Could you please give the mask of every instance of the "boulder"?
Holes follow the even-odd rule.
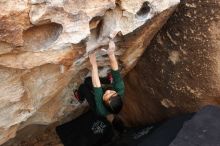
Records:
[[[128,124],[133,126],[148,123],[152,123],[166,119],[173,116],[185,113],[195,112],[206,105],[220,105],[220,30],[220,2],[215,0],[200,1],[192,0],[186,0],[182,1],[174,13],[152,41],[136,65],[125,78],[126,86],[126,92],[125,105],[121,114],[121,115]]]
[[[87,0],[19,0],[1,0],[0,5],[1,12],[0,17],[0,91],[1,95],[0,100],[0,144],[2,144],[11,138],[15,136],[18,130],[28,125],[35,124],[39,124],[46,125],[62,119],[66,117],[71,113],[79,115],[79,109],[83,109],[86,105],[81,105],[72,98],[72,90],[77,88],[77,87],[89,73],[88,53],[97,50],[98,61],[100,68],[100,75],[105,76],[109,70],[108,61],[105,53],[99,50],[107,47],[110,35],[115,32],[119,32],[114,40],[117,46],[116,54],[120,64],[120,70],[124,75],[132,69],[150,41],[156,33],[166,21],[172,13],[180,0],[169,0],[165,1],[157,0],[138,0],[134,1],[124,0],[95,0],[91,1]]]

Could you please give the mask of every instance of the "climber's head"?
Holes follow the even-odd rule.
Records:
[[[121,96],[117,94],[117,92],[113,90],[106,90],[103,96],[103,100],[106,107],[110,112],[114,114],[118,114],[122,108],[123,103],[122,102]]]

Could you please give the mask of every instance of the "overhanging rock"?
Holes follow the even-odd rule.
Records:
[[[168,0],[164,1],[158,0],[138,0],[134,1],[126,0],[121,1],[109,0],[95,0],[91,1],[85,0],[55,0],[8,0],[0,2],[0,7],[1,11],[0,18],[0,91],[1,95],[0,100],[0,145],[16,135],[16,131],[30,124],[48,124],[61,119],[71,112],[78,110],[78,104],[71,104],[70,101],[73,88],[77,86],[89,72],[89,66],[87,53],[95,49],[107,46],[108,36],[114,31],[120,31],[115,39],[118,48],[116,51],[117,57],[120,63],[120,68],[124,75],[133,67],[154,35],[166,21],[180,0]],[[108,69],[108,61],[104,54],[98,51],[98,59],[100,67],[100,74],[105,75]]]

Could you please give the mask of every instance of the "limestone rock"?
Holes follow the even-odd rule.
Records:
[[[166,21],[180,0],[168,0],[164,1],[158,0],[140,0],[132,1],[126,0],[122,1],[108,0],[55,0],[0,0],[0,7],[1,11],[0,18],[0,91],[1,95],[0,100],[0,145],[16,135],[16,131],[30,124],[49,124],[65,117],[70,113],[81,107],[72,97],[72,89],[77,87],[84,77],[89,74],[88,52],[97,50],[98,59],[100,67],[100,74],[105,76],[109,68],[106,55],[100,51],[101,46],[106,48],[109,40],[108,37],[114,32],[119,32],[114,40],[118,48],[116,52],[120,65],[121,71],[125,74],[133,67],[154,35]]]

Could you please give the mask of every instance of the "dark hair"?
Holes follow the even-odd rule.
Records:
[[[105,101],[105,105],[108,110],[112,113],[114,114],[118,114],[121,110],[123,105],[122,99],[120,95],[116,95],[115,97],[114,95],[109,98],[109,102],[107,104]]]

